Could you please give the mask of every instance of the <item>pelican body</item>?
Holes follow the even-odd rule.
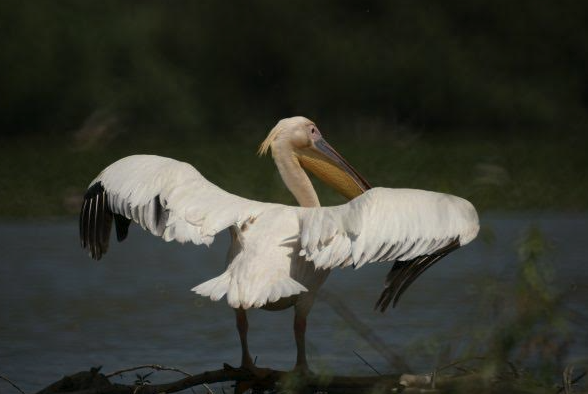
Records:
[[[305,349],[306,320],[320,287],[334,267],[360,267],[367,263],[393,261],[393,265],[386,278],[384,289],[375,306],[383,312],[391,302],[394,306],[409,285],[428,268],[447,254],[474,239],[479,229],[477,212],[470,202],[452,195],[412,189],[371,188],[367,181],[325,141],[314,123],[301,116],[279,121],[260,146],[259,155],[266,154],[270,150],[283,181],[299,203],[299,207],[253,201],[230,194],[208,181],[193,166],[169,158],[147,155],[125,157],[106,168],[92,181],[84,199],[80,216],[80,242],[93,259],[100,259],[108,248],[111,227],[114,220],[118,242],[126,239],[131,221],[165,240],[210,245],[217,233],[228,228],[231,236],[226,269],[222,274],[193,288],[196,293],[216,301],[224,297],[234,310],[242,348],[242,367],[256,371],[247,346],[247,308],[278,310],[295,307],[294,330],[297,347],[296,369],[308,370]],[[351,201],[336,207],[321,207],[317,195],[305,170],[310,171]]]

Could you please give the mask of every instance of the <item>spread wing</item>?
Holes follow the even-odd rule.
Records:
[[[474,239],[479,229],[477,213],[470,203],[458,197],[419,190],[374,188],[344,205],[324,208],[294,208],[300,220],[300,255],[313,262],[317,268],[329,269],[349,266],[360,267],[368,262],[395,261],[394,265],[387,277],[385,288],[375,307],[384,311],[390,302],[396,303],[408,286],[429,267],[448,253]],[[80,236],[82,245],[94,259],[100,259],[107,250],[111,227],[114,220],[118,241],[125,240],[131,221],[167,241],[190,242],[210,245],[217,233],[230,226],[240,226],[279,205],[258,202],[242,198],[226,192],[209,182],[193,166],[172,159],[155,156],[140,155],[126,157],[107,167],[91,184],[85,196],[80,215]]]
[[[395,305],[408,286],[428,268],[448,253],[474,239],[479,229],[478,217],[475,208],[466,200],[452,195],[411,189],[395,189],[373,188],[345,205],[327,208],[312,208],[301,211],[301,254],[318,268],[328,269],[351,266],[358,268],[369,262],[395,261],[394,265],[387,277],[384,290],[375,307],[384,311],[391,301]]]
[[[126,238],[129,226],[132,220],[145,229],[167,241],[190,242],[197,244],[212,244],[215,234],[232,225],[240,225],[272,206],[233,195],[221,189],[208,181],[191,165],[168,158],[149,155],[137,155],[124,158],[112,164],[100,173],[92,182],[84,198],[79,222],[82,247],[88,250],[91,257],[98,260],[107,251],[112,223],[114,219],[118,242]]]

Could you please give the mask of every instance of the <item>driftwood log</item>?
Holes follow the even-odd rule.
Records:
[[[281,388],[300,393],[326,392],[331,393],[358,393],[380,391],[387,392],[400,386],[400,375],[364,376],[351,377],[344,376],[303,375],[295,373],[269,369],[263,377],[257,377],[246,370],[234,368],[226,364],[222,369],[189,376],[169,383],[132,385],[111,383],[109,379],[96,368],[86,371],[67,376],[38,392],[38,394],[55,394],[59,393],[78,394],[146,394],[169,393],[177,392],[201,385],[225,382],[235,382],[236,386],[235,392],[240,392],[250,388],[255,392],[271,391]]]
[[[243,393],[249,389],[254,393],[272,392],[338,394],[382,393],[453,393],[462,392],[505,393],[528,393],[514,389],[510,380],[496,382],[489,387],[488,382],[479,374],[467,374],[460,376],[446,376],[436,378],[430,375],[418,375],[398,374],[367,376],[329,376],[310,374],[302,374],[269,369],[263,377],[257,377],[246,370],[235,368],[225,364],[223,369],[188,376],[172,382],[159,384],[125,384],[111,383],[108,377],[100,372],[97,368],[67,376],[38,392],[37,394],[147,394],[173,393],[203,385],[209,393],[215,393],[206,385],[224,382],[235,382],[235,393]]]
[[[268,369],[263,377],[257,377],[246,370],[235,368],[225,364],[223,369],[192,375],[178,369],[152,365],[131,368],[105,375],[97,368],[67,376],[38,392],[37,394],[147,394],[173,393],[201,386],[210,394],[214,394],[207,384],[234,382],[234,392],[240,394],[250,389],[252,393],[298,393],[302,394],[313,393],[327,394],[392,393],[414,394],[419,393],[458,393],[501,394],[505,393],[528,394],[537,394],[572,393],[572,387],[586,375],[584,371],[573,379],[571,369],[563,386],[550,386],[530,384],[515,373],[489,378],[478,371],[456,375],[437,376],[433,375],[422,375],[396,374],[373,376],[329,376],[291,372]],[[183,378],[169,383],[153,384],[144,379],[140,379],[133,384],[118,384],[110,382],[109,377],[143,368],[172,371],[188,375]],[[14,385],[23,394],[25,393]]]

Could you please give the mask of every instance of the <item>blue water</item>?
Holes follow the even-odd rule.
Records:
[[[76,222],[0,222],[0,374],[11,379],[28,392],[35,392],[64,375],[102,365],[105,372],[142,364],[164,364],[195,373],[221,367],[223,362],[238,365],[240,349],[232,311],[224,301],[213,303],[190,292],[191,288],[223,271],[228,235],[223,233],[210,248],[166,243],[133,226],[128,240],[121,244],[113,243],[109,252],[100,263],[91,260],[79,247]],[[335,270],[324,287],[336,295],[393,350],[404,355],[415,371],[428,371],[436,365],[434,337],[458,339],[479,317],[476,298],[482,281],[496,276],[508,283],[517,261],[516,242],[531,224],[538,225],[555,248],[551,254],[557,286],[570,294],[566,307],[573,311],[572,331],[576,340],[570,359],[588,354],[588,338],[583,325],[588,322],[588,275],[584,247],[588,239],[588,216],[559,214],[539,215],[494,215],[482,217],[484,234],[493,233],[494,241],[490,243],[479,239],[450,255],[429,270],[407,291],[398,307],[382,314],[371,311],[389,267],[385,264],[373,264],[358,270]],[[318,300],[309,318],[307,338],[310,363],[313,369],[367,375],[374,372],[354,355],[355,350],[382,373],[392,370],[384,359],[326,303]],[[271,312],[254,310],[250,314],[250,348],[259,365],[288,370],[296,360],[292,328],[293,311]],[[0,393],[17,392],[0,380]],[[173,379],[175,375],[159,374],[161,380]]]

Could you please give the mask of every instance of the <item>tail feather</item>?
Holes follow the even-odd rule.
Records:
[[[192,289],[197,294],[211,298],[211,300],[216,301],[222,298],[228,291],[231,280],[231,276],[229,272],[225,271],[222,275],[209,280],[197,286]]]
[[[260,283],[258,291],[252,293],[240,291],[238,282],[231,271],[225,271],[224,273],[197,286],[192,289],[195,293],[207,297],[216,302],[226,295],[229,305],[234,308],[242,308],[247,309],[251,307],[259,308],[270,302],[274,302],[282,298],[308,291],[307,288],[295,280],[288,276],[272,283]],[[248,283],[248,286],[256,287],[255,284]]]

